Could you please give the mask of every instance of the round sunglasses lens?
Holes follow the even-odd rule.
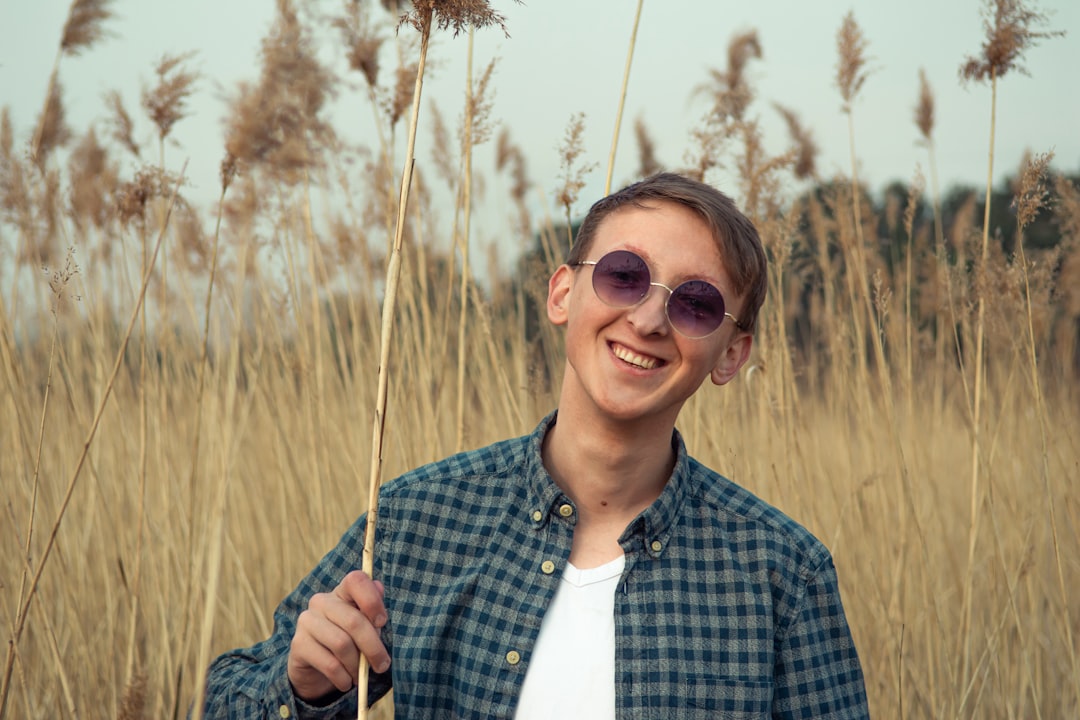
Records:
[[[650,277],[648,267],[640,257],[628,251],[613,251],[604,256],[597,262],[593,272],[593,287],[598,297],[605,303],[614,307],[629,307],[641,301],[650,289]]]
[[[706,281],[690,281],[681,285],[674,290],[668,302],[667,311],[670,322],[678,331],[691,338],[700,338],[708,335],[719,327],[725,316],[725,306],[723,298],[719,290]]]

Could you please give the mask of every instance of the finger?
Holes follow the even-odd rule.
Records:
[[[303,684],[310,669],[321,675],[340,692],[347,692],[355,684],[359,663],[359,652],[348,633],[318,613],[304,612],[300,617],[290,650],[289,665],[297,670],[295,677],[290,671],[290,678],[295,686]],[[325,692],[315,692],[321,695]]]
[[[342,599],[355,604],[370,622],[377,628],[383,627],[387,621],[387,616],[383,600],[385,589],[382,583],[374,580],[361,571],[354,571],[349,573],[335,589],[333,593]]]
[[[385,672],[390,662],[390,657],[381,640],[379,629],[355,606],[346,602],[341,601],[327,604],[323,609],[327,621],[346,634],[352,647],[364,655],[376,672]],[[341,642],[340,638],[334,637],[333,642]],[[336,651],[335,646],[330,648]],[[327,639],[331,639],[328,633]]]

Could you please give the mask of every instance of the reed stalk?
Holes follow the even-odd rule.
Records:
[[[617,148],[622,119],[624,112],[632,61],[636,43],[636,39],[644,0],[638,0],[633,23],[616,114],[611,146],[609,154],[604,190],[605,196],[610,194]]]
[[[463,217],[461,235],[459,239],[461,252],[460,302],[457,345],[456,429],[455,452],[463,452],[465,445],[465,385],[467,322],[469,303],[470,268],[469,264],[471,208],[472,204],[472,161],[474,141],[473,134],[474,111],[473,58],[475,27],[469,27],[469,34],[466,67],[466,84],[464,122],[462,149],[462,178],[461,201]]]
[[[17,604],[22,604],[30,571],[31,548],[40,486],[41,455],[45,432],[47,414],[51,392],[53,372],[55,367],[59,329],[59,306],[63,299],[63,286],[57,296],[53,316],[53,323],[47,374],[40,417],[33,469],[32,491],[26,535],[23,552],[25,558],[17,597]],[[4,707],[0,702],[0,715]]]
[[[977,541],[980,522],[980,509],[982,494],[980,483],[980,468],[982,429],[982,406],[986,380],[984,376],[985,314],[986,308],[984,288],[978,288],[977,307],[971,426],[971,455],[969,524],[967,566],[965,577],[960,636],[963,640],[962,668],[961,677],[967,678],[970,664],[970,633]],[[992,67],[990,71],[991,94],[988,162],[982,235],[979,263],[977,267],[978,276],[983,277],[987,271],[993,174],[996,114],[997,80],[996,68]]]
[[[307,255],[308,281],[310,285],[310,313],[312,328],[311,332],[315,386],[315,393],[307,393],[312,429],[312,445],[316,452],[312,454],[316,467],[315,480],[321,483],[331,470],[327,442],[317,443],[314,438],[327,436],[323,420],[324,416],[319,410],[326,402],[326,384],[323,351],[324,341],[323,312],[320,306],[319,290],[320,286],[317,269],[322,254],[312,222],[310,183],[310,174],[306,166],[303,175],[303,192],[301,210]],[[325,514],[320,520],[324,526],[329,525],[328,518]],[[328,506],[322,503],[321,508],[326,511]],[[317,492],[322,492],[320,487]]]
[[[409,194],[414,167],[416,136],[424,74],[434,9],[431,4],[423,9],[419,22],[421,41],[400,189],[395,233],[387,273],[381,320],[379,365],[374,414],[370,471],[367,488],[368,503],[361,569],[369,576],[373,575],[375,542],[379,488],[381,484],[386,411],[389,382],[389,366],[394,314],[400,278],[402,248],[406,223]],[[368,716],[368,674],[369,664],[366,656],[361,655],[357,678],[358,720],[365,720]]]
[[[922,144],[926,147],[930,178],[930,197],[933,220],[933,255],[936,274],[937,292],[941,293],[943,286],[951,299],[951,278],[948,269],[942,222],[934,136],[935,112],[935,97],[930,86],[925,69],[919,68],[920,90],[914,113],[915,123],[922,137]],[[934,348],[934,365],[932,395],[933,418],[937,419],[942,416],[944,399],[946,334],[944,313],[939,300],[933,316]],[[955,332],[956,318],[951,313],[950,320],[952,332]]]
[[[856,347],[855,351],[860,382],[870,382],[866,359],[866,348],[861,311],[857,309],[860,304],[864,305],[869,321],[868,329],[874,327],[874,316],[866,274],[866,263],[861,210],[861,193],[858,176],[857,157],[855,150],[855,130],[853,112],[853,104],[867,78],[865,49],[867,45],[864,35],[854,18],[853,12],[848,11],[837,34],[838,61],[836,82],[843,100],[843,110],[847,117],[849,153],[851,168],[851,197],[854,243],[850,242],[850,237],[841,230],[841,241],[849,239],[844,248],[847,252],[848,270],[845,274],[851,303],[852,318]]]
[[[244,424],[236,418],[238,398],[237,383],[233,380],[226,385],[220,453],[220,481],[216,483],[210,513],[208,533],[209,553],[207,560],[205,597],[200,627],[195,666],[201,669],[196,677],[194,693],[195,703],[194,720],[202,720],[207,673],[211,657],[210,650],[215,618],[225,535],[226,513],[229,479],[233,474],[231,457],[235,450],[233,440],[234,427]],[[240,354],[239,343],[233,343],[230,350],[226,377],[236,379]]]
[[[214,291],[218,269],[221,227],[224,210],[225,197],[237,171],[235,159],[228,155],[221,165],[221,190],[218,201],[207,287],[203,310],[202,335],[196,369],[195,405],[194,414],[194,436],[190,453],[191,467],[189,478],[189,486],[194,488],[198,472],[203,421],[202,422],[208,360],[209,338]],[[129,643],[134,644],[135,619],[133,617]],[[203,703],[197,702],[195,706],[197,716],[201,716]],[[194,596],[193,587],[189,584],[188,595]],[[205,677],[201,677],[199,682],[205,683]],[[142,535],[140,526],[140,549]],[[208,606],[212,604],[208,599]]]

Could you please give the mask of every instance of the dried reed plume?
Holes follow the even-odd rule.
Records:
[[[205,234],[200,217],[189,204],[176,207],[176,241],[173,247],[174,255],[188,271],[201,275],[205,273],[210,269],[211,261],[211,247]]]
[[[51,271],[45,268],[51,293],[54,297],[53,313],[57,315],[66,300],[80,301],[81,296],[69,293],[68,287],[74,277],[82,271],[75,260],[75,247],[69,247],[66,254],[64,264],[61,269]]]
[[[428,18],[433,18],[435,28],[441,30],[452,29],[454,38],[463,30],[469,27],[480,29],[491,26],[497,26],[502,30],[505,36],[509,37],[505,23],[505,16],[491,9],[490,0],[413,0],[413,8],[400,17],[399,24],[408,24],[418,31],[423,33],[425,24],[431,22]]]
[[[693,96],[707,95],[710,102],[710,107],[698,126],[691,131],[692,144],[687,153],[688,168],[682,172],[700,181],[704,181],[709,170],[721,166],[721,154],[729,139],[741,133],[744,140],[754,137],[758,131],[745,118],[745,112],[755,97],[746,79],[746,67],[751,59],[760,59],[763,53],[755,30],[734,35],[727,46],[727,70],[712,69],[708,70],[709,80],[693,88]],[[749,163],[754,150],[747,146],[748,152],[744,154],[744,161]]]
[[[42,111],[37,120],[37,135],[34,150],[32,154],[35,162],[39,169],[43,170],[47,159],[53,151],[67,143],[71,136],[71,132],[66,123],[65,114],[62,99],[62,90],[58,80],[50,83],[49,93]]]
[[[222,160],[219,167],[219,176],[223,193],[230,187],[233,181],[239,173],[238,161],[236,157],[230,153],[226,152],[225,156]]]
[[[36,126],[31,146],[30,155],[39,168],[43,168],[49,151],[63,143],[63,115],[60,99],[58,73],[60,60],[63,55],[73,56],[90,47],[104,35],[103,23],[112,16],[108,7],[112,0],[73,0],[49,78],[45,104]]]
[[[516,203],[522,203],[532,185],[527,172],[527,163],[523,152],[520,147],[512,142],[509,135],[509,131],[503,128],[497,139],[496,146],[496,171],[501,172],[508,169],[512,180],[509,193]]]
[[[174,197],[173,203],[182,207],[185,203],[178,193],[183,184],[181,179],[155,166],[147,166],[137,171],[133,180],[121,184],[116,188],[113,201],[116,214],[122,224],[127,225],[135,222],[143,224],[147,205],[151,199]]]
[[[390,123],[393,128],[411,106],[418,70],[417,63],[399,65],[395,72],[395,80],[394,91],[390,101],[389,112]]]
[[[568,249],[573,245],[572,233],[571,208],[577,201],[580,192],[585,185],[585,176],[597,167],[597,163],[578,162],[585,150],[583,141],[584,129],[584,112],[573,113],[567,126],[562,143],[559,148],[562,185],[556,191],[556,201],[564,208],[565,214]]]
[[[346,2],[345,14],[331,19],[331,25],[338,30],[347,49],[346,58],[350,68],[362,74],[369,88],[377,87],[379,67],[379,51],[386,39],[371,28],[367,17],[362,11],[361,2]]]
[[[1024,229],[1031,223],[1042,209],[1048,207],[1050,195],[1047,180],[1047,172],[1049,164],[1053,157],[1053,151],[1036,155],[1026,162],[1019,180],[1016,194],[1012,206],[1016,213],[1016,221],[1019,229]]]
[[[126,685],[123,692],[118,713],[118,720],[142,720],[146,717],[147,679],[145,673],[139,672],[134,674]]]
[[[648,130],[643,118],[639,117],[635,122],[634,130],[638,148],[638,176],[644,178],[660,172],[664,169],[656,157],[655,143]]]
[[[781,114],[788,128],[789,134],[794,146],[795,157],[793,171],[796,178],[801,179],[817,179],[816,159],[819,153],[819,149],[810,130],[802,124],[797,114],[792,110],[778,103],[774,103],[774,108]]]
[[[742,119],[747,108],[753,100],[753,94],[744,74],[750,59],[762,59],[762,51],[756,30],[734,35],[729,42],[727,49],[727,70],[712,68],[708,70],[709,80],[697,86],[693,91],[695,95],[701,94],[706,95],[712,100],[712,112],[724,118]]]
[[[1061,231],[1062,241],[1067,247],[1075,247],[1080,241],[1080,189],[1074,183],[1064,176],[1056,176],[1054,182],[1054,190],[1057,200],[1055,206],[1055,222]]]
[[[441,111],[437,104],[431,104],[431,129],[433,145],[432,162],[439,178],[449,187],[453,187],[457,183],[459,172],[456,149],[451,146],[450,131],[446,124]]]
[[[780,172],[791,168],[796,158],[797,150],[793,149],[776,156],[769,156],[764,148],[762,135],[758,120],[740,121],[735,124],[741,143],[741,151],[736,159],[744,210],[754,222],[763,225],[781,216],[780,183]],[[769,235],[769,231],[765,229],[765,235]]]
[[[915,238],[913,234],[914,222],[919,201],[925,188],[925,179],[920,169],[916,168],[916,173],[909,187],[903,215],[903,222],[905,233],[910,242]]]
[[[14,145],[13,132],[7,107],[0,111],[0,213],[2,217],[15,223],[26,237],[31,236],[33,221],[31,210],[32,205],[24,164],[13,152]]]
[[[933,93],[924,68],[919,69],[919,96],[914,112],[915,123],[926,143],[932,140],[935,116],[935,102]]]
[[[492,110],[494,103],[494,93],[492,89],[491,82],[498,59],[493,57],[478,78],[474,83],[468,98],[468,105],[464,114],[472,120],[468,123],[462,122],[459,128],[459,143],[463,154],[468,145],[476,146],[485,143],[490,140],[493,130]],[[472,126],[466,130],[467,125]]]
[[[0,111],[0,161],[6,163],[11,160],[14,141],[14,133],[10,119],[9,107],[5,106]]]
[[[721,154],[732,134],[732,127],[728,117],[710,110],[703,118],[698,126],[691,130],[691,144],[686,153],[687,167],[680,172],[694,179],[703,182],[708,171],[721,165]]]
[[[133,138],[134,122],[124,106],[120,93],[116,89],[105,94],[105,103],[110,112],[108,123],[110,128],[110,137],[137,158],[141,157],[141,148]]]
[[[1072,324],[1072,333],[1076,334],[1076,324],[1080,316],[1080,245],[1080,189],[1068,179],[1059,175],[1054,180],[1055,205],[1054,210],[1054,221],[1062,234],[1061,247],[1063,257],[1058,284],[1059,300],[1063,314]],[[1075,339],[1061,342],[1062,351],[1068,354],[1073,354],[1076,343]],[[1073,363],[1077,362],[1078,358],[1074,358]]]
[[[707,95],[711,97],[715,111],[723,115],[729,115],[735,118],[741,118],[752,98],[749,86],[745,80],[745,68],[751,58],[762,58],[761,48],[755,31],[734,36],[729,42],[727,53],[728,64],[726,71],[715,68],[708,69],[709,81],[701,84],[695,88],[694,92]]]
[[[105,35],[103,25],[112,16],[112,12],[109,8],[113,0],[73,0],[64,28],[60,48],[63,53],[70,56],[78,55],[81,51],[90,47]]]
[[[321,149],[333,137],[333,130],[320,118],[324,105],[333,92],[334,77],[316,59],[313,44],[290,0],[278,0],[278,14],[273,27],[263,41],[261,49],[262,71],[258,85],[241,84],[238,95],[232,104],[227,122],[226,153],[241,164],[250,164],[264,169],[271,176],[291,186],[299,182],[306,172],[318,164]]]
[[[184,63],[190,60],[194,53],[186,53],[179,55],[163,55],[153,69],[158,81],[152,88],[142,90],[142,104],[151,120],[158,129],[159,140],[163,142],[177,122],[188,115],[186,104],[199,74],[183,68]]]
[[[1027,75],[1025,67],[1021,63],[1023,54],[1030,48],[1036,46],[1041,40],[1064,35],[1062,31],[1043,31],[1035,28],[1048,22],[1047,16],[1034,9],[1034,4],[1019,0],[986,0],[982,13],[986,37],[983,43],[981,56],[968,56],[958,71],[962,79],[968,81],[980,81],[1002,77],[1012,69]]]
[[[107,150],[99,143],[95,130],[92,126],[73,149],[68,162],[70,216],[78,229],[85,230],[90,224],[102,230],[112,216],[112,208],[109,199],[118,184],[118,174],[115,165],[110,163]]]
[[[867,43],[861,29],[856,22],[851,10],[845,16],[837,36],[837,46],[839,58],[837,66],[836,82],[843,100],[843,110],[850,113],[851,106],[869,75],[867,65],[868,59],[865,54]]]

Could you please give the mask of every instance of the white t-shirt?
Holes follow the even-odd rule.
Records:
[[[543,619],[537,642],[529,664],[514,720],[613,720],[615,716],[614,667],[615,641],[614,605],[615,592],[625,564],[625,555],[599,567],[581,570],[568,563],[554,598]]]

